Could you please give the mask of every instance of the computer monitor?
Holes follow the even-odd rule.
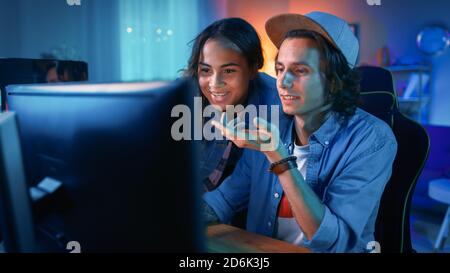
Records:
[[[7,245],[9,250],[16,252],[31,252],[35,251],[35,241],[31,207],[25,177],[19,137],[17,127],[16,114],[9,112],[7,113],[0,113],[0,206],[0,230],[9,235],[5,239],[4,245]]]
[[[0,58],[0,107],[3,112],[6,108],[6,85],[17,84],[46,83],[56,81],[60,82],[77,81],[84,81],[88,80],[88,63],[81,61],[58,60],[48,59],[38,59],[16,58]]]
[[[50,204],[34,212],[38,241],[42,238],[42,243],[38,243],[42,251],[65,251],[70,241],[81,246],[81,252],[180,252],[203,251],[203,224],[200,217],[200,184],[197,178],[197,144],[193,141],[174,141],[171,135],[171,127],[176,118],[170,116],[173,106],[183,104],[191,107],[195,91],[192,82],[182,80],[171,82],[96,84],[69,84],[19,85],[7,87],[7,100],[10,108],[17,116],[28,187],[36,186],[44,179],[58,181],[62,186],[51,198]]]

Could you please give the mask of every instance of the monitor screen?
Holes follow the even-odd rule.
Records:
[[[183,104],[191,107],[195,91],[191,82],[178,80],[171,82],[93,84],[44,84],[7,86],[8,110],[16,112],[23,153],[25,170],[28,186],[34,187],[43,181],[55,181],[62,186],[49,197],[45,206],[35,206],[34,216],[42,251],[65,251],[69,242],[75,242],[81,247],[81,251],[98,252],[121,251],[180,252],[201,250],[203,246],[203,226],[199,215],[200,187],[197,177],[196,141],[174,141],[171,135],[171,127],[176,118],[170,117],[173,106]]]

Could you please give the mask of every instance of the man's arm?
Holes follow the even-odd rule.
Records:
[[[322,222],[325,212],[325,206],[317,196],[311,187],[306,182],[297,168],[284,172],[278,175],[279,180],[285,194],[290,204],[294,218],[305,234],[308,240],[311,240]],[[278,161],[289,156],[289,155],[284,145],[281,145],[279,150],[275,152],[267,152],[265,153],[268,159],[271,163]]]
[[[392,166],[396,152],[396,145],[395,140],[389,140],[384,145],[371,150],[366,150],[353,156],[353,160],[331,181],[325,192],[325,198],[322,202],[303,179],[297,169],[290,169],[279,176],[280,182],[290,204],[295,219],[307,237],[304,245],[316,251],[340,252],[358,251],[361,243],[360,239],[371,216],[375,213],[385,186],[391,174]]]

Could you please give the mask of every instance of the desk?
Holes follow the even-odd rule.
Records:
[[[207,250],[211,253],[310,253],[309,249],[300,247],[278,240],[268,237],[246,231],[232,226],[221,224],[207,226]]]

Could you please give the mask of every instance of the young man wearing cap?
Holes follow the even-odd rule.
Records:
[[[368,243],[374,240],[375,222],[382,193],[391,173],[397,147],[394,135],[387,124],[355,106],[360,92],[353,68],[355,64],[359,48],[358,42],[345,21],[333,15],[321,12],[314,12],[305,15],[285,14],[273,17],[266,22],[266,30],[271,40],[279,49],[276,61],[277,87],[285,113],[293,117],[288,126],[277,128],[261,119],[256,120],[257,131],[244,130],[240,124],[227,125],[215,124],[228,137],[240,146],[247,148],[229,180],[216,190],[204,195],[206,215],[226,223],[235,212],[248,207],[247,230],[270,236],[320,252],[362,252],[367,250]],[[264,135],[276,144],[269,149],[263,147],[267,142],[249,139],[248,135]]]

